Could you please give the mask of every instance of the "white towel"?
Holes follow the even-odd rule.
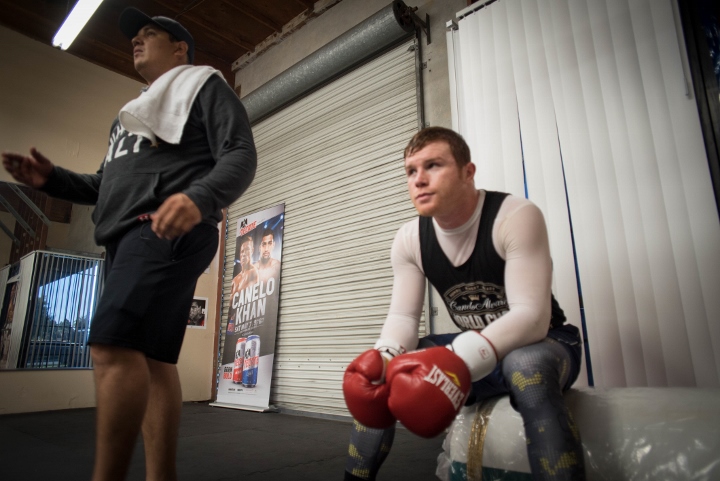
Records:
[[[132,133],[149,139],[153,146],[157,146],[157,138],[172,144],[179,144],[196,95],[211,75],[221,73],[217,70],[208,66],[202,66],[183,65],[174,68],[164,74],[157,79],[137,98],[129,102],[121,109],[118,117],[121,125],[124,129]]]

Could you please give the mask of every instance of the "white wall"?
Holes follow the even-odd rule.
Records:
[[[125,102],[137,96],[142,85],[135,81],[23,36],[4,27],[0,27],[0,64],[5,75],[0,76],[0,144],[3,150],[26,152],[33,145],[59,165],[83,173],[96,172],[107,150],[107,140],[111,122]],[[0,180],[12,181],[4,168],[0,173]]]
[[[71,221],[69,224],[56,222],[52,222],[48,229],[46,241],[46,247],[49,249],[59,249],[81,253],[102,253],[105,249],[95,244],[93,235],[94,225],[91,218],[92,213],[94,209],[92,206],[73,204],[71,215]]]
[[[59,165],[81,173],[95,173],[105,155],[110,125],[124,103],[138,95],[142,84],[25,37],[0,26],[0,63],[4,71],[0,78],[0,150],[26,152],[33,145]],[[0,414],[95,406],[94,388],[91,370],[62,371],[0,371]],[[216,258],[209,274],[202,274],[195,295],[209,298],[206,329],[188,330],[178,365],[185,401],[209,400],[213,394],[215,321],[218,263]],[[92,207],[74,205],[72,225],[53,223],[48,233],[47,246],[55,248],[88,252],[102,252],[93,242],[91,217]],[[0,266],[6,264],[11,240],[0,231]],[[11,215],[3,213],[0,218],[12,231],[15,222]],[[0,169],[0,181],[12,181],[4,169]]]

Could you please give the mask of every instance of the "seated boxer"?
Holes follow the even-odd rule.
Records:
[[[541,211],[529,200],[498,192],[477,190],[474,185],[475,164],[471,163],[469,148],[459,133],[433,126],[416,133],[404,151],[408,191],[419,216],[399,228],[390,251],[394,277],[390,309],[378,342],[348,365],[342,386],[348,407],[354,419],[345,473],[345,480],[374,480],[392,445],[396,420],[418,436],[435,437],[450,425],[461,406],[502,394],[509,394],[512,405],[523,416],[532,475],[535,480],[585,480],[580,436],[561,394],[577,379],[581,360],[581,341],[576,327],[565,324],[565,315],[551,294],[551,262],[547,232]],[[425,277],[437,289],[460,333],[430,335],[418,341],[418,328],[424,301]]]

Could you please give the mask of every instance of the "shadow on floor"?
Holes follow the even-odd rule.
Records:
[[[349,420],[332,420],[288,414],[258,413],[210,406],[206,403],[184,403],[183,408],[178,449],[178,472],[180,481],[287,481],[342,480],[351,424]],[[4,415],[0,416],[0,479],[5,481],[90,480],[94,443],[94,408],[62,411]],[[390,454],[378,476],[378,480],[413,481],[436,480],[435,471],[438,456],[442,450],[442,436],[428,440],[413,435],[404,429],[399,428]],[[142,443],[138,441],[128,478],[132,481],[144,481],[144,457]]]

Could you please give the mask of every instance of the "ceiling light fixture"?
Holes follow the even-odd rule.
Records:
[[[60,28],[53,39],[52,45],[66,51],[82,29],[97,9],[100,4],[104,0],[78,0],[73,9]]]

